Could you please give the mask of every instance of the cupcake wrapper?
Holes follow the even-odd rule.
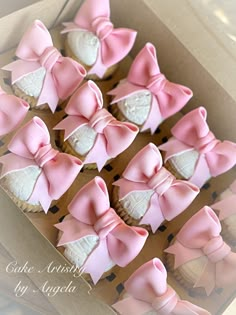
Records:
[[[165,265],[169,273],[171,273],[174,278],[175,278],[176,282],[182,286],[186,290],[187,290],[189,295],[193,297],[197,296],[206,297],[207,299],[207,296],[204,288],[200,287],[193,288],[193,283],[192,283],[186,278],[184,276],[179,270],[178,268],[176,269],[174,269],[174,255],[167,253],[165,253],[164,257],[165,263]],[[174,238],[168,245],[168,246],[173,245],[173,244],[175,241],[175,236]]]
[[[112,207],[114,208],[116,212],[125,223],[131,226],[137,226],[141,227],[145,229],[150,233],[152,233],[151,226],[149,225],[139,225],[139,221],[141,220],[137,220],[130,216],[126,211],[120,202],[118,193],[119,191],[119,187],[115,186],[112,188],[111,203]]]
[[[95,74],[88,74],[86,77],[87,80],[99,81],[109,79],[117,70],[119,66],[119,63],[116,64],[108,68],[102,78],[100,78]],[[83,63],[82,61],[78,59],[72,51],[68,43],[68,41],[66,38],[65,43],[65,55],[69,57],[80,63],[86,70],[87,71],[88,71],[92,68]]]

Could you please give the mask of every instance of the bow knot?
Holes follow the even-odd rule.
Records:
[[[211,151],[220,141],[215,138],[214,134],[210,131],[209,131],[207,135],[204,137],[197,139],[197,142],[195,143],[195,147],[199,152],[201,154],[207,153]]]
[[[97,111],[96,111],[91,119],[90,118],[89,126],[94,129],[97,133],[102,133],[103,131],[106,127],[111,121],[115,120],[113,116],[106,110],[105,109],[101,109]]]
[[[109,233],[117,227],[122,221],[117,215],[115,212],[111,207],[109,210],[102,215],[94,225],[94,229],[98,235],[100,239],[105,239]]]
[[[92,24],[92,28],[94,32],[98,36],[101,41],[106,39],[111,33],[113,30],[113,25],[109,19],[110,18],[104,17],[97,17],[97,18],[93,20]]]
[[[163,89],[167,81],[167,80],[164,74],[160,73],[154,76],[150,77],[147,83],[147,87],[152,93],[156,95],[158,93]]]
[[[157,192],[157,194],[162,195],[169,189],[173,182],[175,178],[168,170],[163,167],[149,179],[148,183],[147,183],[149,187]]]
[[[59,152],[56,150],[52,148],[51,144],[46,144],[48,145],[43,146],[40,148],[39,149],[34,156],[35,161],[41,168],[49,161],[53,159],[57,156]]]
[[[47,47],[44,51],[42,55],[39,57],[39,61],[42,66],[48,71],[51,71],[54,66],[56,63],[58,59],[61,55],[60,53],[55,47],[51,46],[52,47]]]
[[[178,301],[178,298],[176,292],[170,287],[168,287],[167,291],[161,296],[155,298],[152,303],[152,307],[157,311],[159,315],[167,315],[172,313],[176,306]]]
[[[221,236],[218,236],[214,238],[207,242],[203,248],[203,252],[208,258],[212,263],[216,263],[223,260],[229,254],[231,250],[229,246],[224,242]]]

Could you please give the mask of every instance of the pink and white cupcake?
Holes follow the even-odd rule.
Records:
[[[167,273],[165,268],[160,259],[154,258],[137,269],[124,284],[125,292],[122,299],[111,306],[121,315],[194,315],[210,315],[209,312],[187,301],[181,299],[172,287],[167,284]]]
[[[47,29],[41,21],[35,20],[25,33],[20,42],[16,51],[16,55],[19,59],[2,68],[11,72],[12,82],[12,87],[15,94],[29,103],[31,108],[40,109],[50,108],[52,112],[54,112],[60,100],[62,101],[68,98],[77,88],[83,80],[86,75],[86,71],[82,65],[67,57],[63,57],[59,51],[54,47],[51,36]]]
[[[204,107],[200,107],[193,110],[180,119],[171,130],[173,136],[165,143],[159,146],[159,149],[165,151],[165,166],[178,178],[183,178],[190,181],[195,184],[200,188],[212,177],[215,177],[231,169],[236,163],[236,144],[230,141],[219,141],[210,130],[206,120],[207,116],[207,112]]]
[[[114,96],[110,108],[111,113],[118,119],[122,121],[129,121],[138,125],[141,131],[151,130],[152,135],[157,128],[164,120],[178,112],[183,108],[193,95],[190,89],[181,85],[173,83],[166,79],[165,75],[161,73],[157,60],[155,47],[151,43],[147,43],[134,60],[129,71],[127,78],[121,81],[117,87],[109,92],[107,94]]]
[[[71,98],[66,106],[65,111],[68,116],[53,128],[59,132],[60,145],[64,151],[80,158],[83,162],[85,168],[94,169],[97,167],[99,171],[103,168],[107,161],[111,160],[124,151],[131,145],[138,133],[138,129],[136,125],[126,122],[121,122],[115,119],[103,106],[103,97],[101,92],[97,85],[92,81],[88,81],[79,88]]]
[[[13,95],[9,95],[4,92],[0,86],[0,136],[6,135],[7,134],[12,131],[19,126],[26,116],[29,109],[29,104],[23,100]]]
[[[137,227],[129,227],[124,223],[110,206],[109,197],[106,185],[103,179],[98,176],[84,186],[76,195],[68,206],[69,213],[61,223],[54,225],[60,230],[58,246],[62,246],[65,248],[64,253],[65,257],[92,278],[94,285],[115,267],[113,266],[125,267],[139,254],[145,243],[148,236],[147,230]]]
[[[167,254],[167,263],[171,271],[179,283],[189,290],[198,294],[205,294],[210,295],[214,290],[219,288],[223,289],[235,285],[236,277],[236,253],[232,252],[230,247],[226,244],[220,235],[221,229],[220,221],[214,211],[209,207],[205,206],[198,212],[189,219],[178,233],[175,239],[170,246],[165,251]]]
[[[219,214],[219,218],[221,222],[222,226],[222,235],[225,241],[231,246],[233,251],[236,251],[236,180],[219,196],[219,201],[212,205],[211,206],[212,209],[216,210]]]
[[[182,180],[178,180],[166,169],[162,165],[162,158],[158,148],[152,143],[150,143],[137,153],[130,162],[123,173],[121,179],[113,183],[114,186],[112,197],[112,205],[120,216],[127,224],[134,225],[143,225],[149,230],[155,233],[158,228],[165,220],[170,221],[184,211],[192,202],[199,193],[198,187],[191,183]]]
[[[43,211],[47,212],[53,200],[57,200],[68,190],[80,171],[83,165],[79,159],[70,155],[60,152],[51,147],[50,136],[47,128],[44,122],[39,117],[35,117],[19,129],[8,145],[8,149],[10,153],[0,157],[1,172],[0,179],[0,185],[7,193],[20,209],[29,212],[36,212]]]
[[[109,0],[85,0],[76,15],[73,22],[64,23],[65,28],[61,33],[67,33],[66,41],[65,45],[66,55],[71,57],[76,60],[88,70],[88,78],[95,80],[98,79],[105,79],[112,75],[117,68],[120,61],[128,55],[134,44],[136,38],[137,32],[133,30],[125,28],[114,28],[114,27],[110,20],[110,7]]]

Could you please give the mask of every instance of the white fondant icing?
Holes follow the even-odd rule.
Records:
[[[96,37],[93,33],[86,31],[73,31],[68,33],[68,43],[72,51],[77,58],[83,63],[88,66],[91,66],[96,62],[98,54],[98,50],[100,46],[100,42],[97,36]]]
[[[208,260],[206,256],[203,256],[199,258],[188,262],[179,267],[178,268],[179,271],[185,279],[189,282],[194,284],[199,278],[199,277],[202,273],[205,265]]]
[[[176,170],[183,178],[188,179],[193,175],[196,163],[198,159],[199,155],[199,154],[196,150],[192,150],[180,154],[170,158],[169,161]]]
[[[30,197],[32,193],[37,179],[41,172],[41,169],[37,166],[31,166],[21,170],[20,170],[10,173],[3,177],[2,182],[3,188],[7,191],[12,194],[19,199],[23,201],[27,201],[29,197]],[[39,205],[39,201],[35,203],[30,203],[33,205]]]
[[[93,146],[94,145],[97,134],[94,129],[90,128],[89,126],[85,125],[80,128],[69,137],[68,140],[71,145],[77,153],[83,156],[89,152]]]
[[[45,78],[46,70],[44,67],[42,67],[40,68],[34,72],[27,75],[22,78],[15,83],[19,89],[20,89],[26,94],[35,98],[38,98],[42,89],[44,78]]]
[[[151,196],[152,196],[154,191],[151,190],[147,191],[136,191],[129,194],[120,200],[120,202],[130,216],[137,220],[141,218],[145,213],[147,210],[150,200]]]
[[[152,97],[151,93],[147,91],[142,91],[144,92],[139,92],[122,100],[119,102],[117,104],[120,110],[126,118],[130,121],[139,125],[142,125],[147,119],[150,110]]]
[[[64,254],[70,262],[74,264],[78,267],[80,268],[82,266],[89,255],[98,243],[99,242],[99,238],[100,237],[91,235],[89,236],[83,237],[82,239],[63,245],[65,248]],[[115,265],[113,261],[111,259],[108,266],[107,266],[105,271],[109,270]]]

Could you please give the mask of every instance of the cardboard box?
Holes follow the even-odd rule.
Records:
[[[210,181],[187,211],[163,226],[162,230],[150,236],[142,252],[130,265],[100,282],[96,287],[92,287],[81,277],[77,278],[71,273],[47,272],[35,272],[42,270],[53,261],[55,265],[64,265],[68,263],[56,248],[57,231],[53,226],[67,211],[67,205],[78,189],[98,174],[105,179],[110,193],[112,183],[116,175],[121,173],[134,154],[150,141],[160,145],[163,139],[170,136],[170,129],[184,112],[203,104],[207,108],[209,115],[208,120],[213,131],[222,140],[227,138],[235,141],[236,97],[233,85],[236,74],[235,62],[228,57],[226,48],[221,45],[193,12],[191,8],[192,1],[182,0],[179,10],[172,9],[177,2],[170,0],[163,1],[159,0],[111,0],[112,20],[116,26],[130,27],[138,30],[138,38],[130,56],[123,61],[119,70],[112,79],[98,84],[104,93],[113,87],[115,83],[125,77],[133,58],[148,40],[157,46],[158,59],[162,71],[171,80],[189,86],[194,92],[194,97],[184,111],[167,120],[160,128],[160,132],[152,136],[148,134],[141,134],[127,151],[111,162],[109,168],[103,169],[100,174],[96,171],[86,171],[79,175],[72,187],[60,200],[56,208],[51,209],[47,215],[42,213],[24,215],[12,202],[4,192],[0,190],[1,225],[0,234],[1,243],[0,250],[1,254],[0,263],[3,280],[0,285],[0,294],[7,295],[19,303],[24,304],[42,314],[61,314],[65,315],[84,314],[115,314],[110,305],[116,301],[122,289],[122,284],[137,267],[155,256],[163,258],[163,249],[167,247],[168,241],[195,212],[205,205],[210,205],[220,192],[224,190],[236,177],[235,170]],[[43,0],[0,19],[1,42],[0,47],[0,67],[10,62],[14,54],[15,48],[25,30],[36,18],[42,20],[52,32],[55,45],[61,49],[63,45],[63,38],[59,33],[61,21],[71,21],[82,1],[74,0]],[[211,311],[213,315],[220,315],[235,296],[236,287],[212,294],[209,298],[193,297],[174,281],[173,277],[169,274],[169,282],[182,297]],[[76,292],[60,294],[50,297],[38,291],[45,282],[54,287],[68,284],[72,281],[76,286]],[[16,261],[18,268],[28,262],[28,266],[34,267],[34,272],[6,272],[8,264]],[[52,120],[47,113],[38,113],[51,129],[64,115],[62,110],[57,112]],[[1,139],[0,155],[5,153],[7,144],[13,133]],[[22,297],[16,297],[16,288],[20,281],[20,285],[29,288]],[[0,85],[10,92],[6,73],[1,73]],[[36,113],[31,111],[25,120],[29,120]],[[227,75],[230,69],[231,76]],[[108,102],[107,96],[104,101]]]

